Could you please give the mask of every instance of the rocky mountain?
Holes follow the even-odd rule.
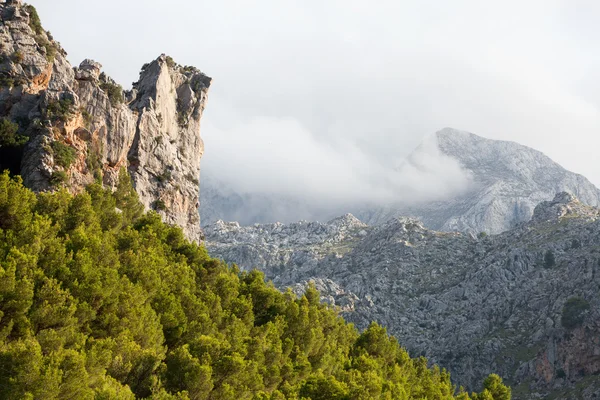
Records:
[[[561,192],[551,201],[542,202],[534,210],[532,219],[502,234],[477,237],[471,234],[439,232],[427,229],[419,220],[412,218],[395,218],[378,226],[367,226],[349,214],[326,223],[304,222],[289,225],[273,224],[242,227],[235,223],[218,222],[206,228],[206,244],[210,253],[246,268],[258,267],[280,288],[293,287],[300,292],[310,280],[314,282],[325,300],[340,307],[345,318],[364,328],[372,319],[382,323],[415,355],[422,354],[449,369],[457,381],[472,386],[490,371],[496,371],[513,386],[514,398],[593,399],[600,394],[600,220],[600,210],[585,205],[571,194]]]
[[[206,102],[211,79],[194,67],[180,66],[165,54],[143,66],[138,80],[128,92],[102,72],[100,63],[85,59],[78,67],[73,68],[66,59],[66,53],[50,34],[43,29],[35,9],[16,0],[9,0],[0,4],[0,115],[2,121],[0,136],[0,169],[8,168],[22,176],[25,184],[36,191],[51,190],[63,186],[76,193],[95,180],[101,180],[108,188],[116,185],[121,168],[127,169],[142,203],[148,209],[153,208],[169,223],[181,225],[189,239],[200,240],[201,234],[198,210],[199,197],[198,192],[200,161],[204,148],[200,133],[200,121]]]
[[[574,194],[585,204],[596,206],[600,204],[600,191],[583,176],[568,171],[540,152],[517,143],[487,139],[474,134],[449,128],[445,128],[435,134],[433,140],[441,155],[457,161],[471,181],[470,187],[456,196],[439,201],[411,201],[383,206],[379,205],[359,205],[349,208],[344,207],[320,209],[289,198],[263,193],[241,193],[226,185],[214,174],[201,182],[201,212],[205,226],[220,219],[239,222],[243,225],[278,221],[291,222],[301,219],[316,220],[325,220],[350,211],[362,221],[370,225],[383,224],[393,217],[404,216],[413,216],[421,220],[426,227],[435,230],[493,234],[502,232],[530,219],[536,205],[542,201],[551,200],[556,193],[566,191]],[[428,139],[408,157],[395,173],[402,174],[403,166],[409,166],[411,170],[426,170],[428,165],[422,165],[424,156],[430,152]]]
[[[584,177],[566,170],[539,151],[513,142],[486,139],[471,133],[449,128],[445,128],[434,135],[441,153],[457,160],[473,180],[472,188],[459,196],[451,199],[412,205],[366,209],[356,213],[357,217],[369,224],[381,224],[393,217],[410,215],[419,218],[427,228],[443,231],[450,231],[499,233],[531,218],[536,205],[543,201],[550,200],[558,192],[567,191],[576,195],[585,204],[596,206],[600,204],[600,191]],[[406,161],[420,167],[416,162],[424,148],[420,145]]]

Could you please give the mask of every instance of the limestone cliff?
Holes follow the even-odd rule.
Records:
[[[101,70],[101,64],[85,59],[76,69],[70,65],[62,48],[42,27],[34,8],[15,0],[0,4],[0,119],[18,124],[18,135],[28,140],[23,148],[0,145],[0,166],[21,174],[26,185],[36,191],[51,190],[64,185],[76,193],[97,178],[110,188],[115,186],[120,168],[127,168],[140,199],[147,209],[153,208],[169,223],[180,225],[190,239],[198,241],[201,237],[198,209],[198,186],[201,156],[204,148],[200,133],[200,121],[206,102],[211,79],[195,68],[179,66],[170,57],[163,55],[143,66],[140,77],[131,90],[125,91]]]

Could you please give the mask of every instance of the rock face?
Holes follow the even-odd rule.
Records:
[[[473,179],[473,189],[458,197],[447,200],[407,206],[399,206],[362,210],[356,214],[358,218],[370,224],[381,224],[395,216],[410,215],[421,219],[428,228],[437,230],[470,232],[476,234],[483,232],[495,234],[505,231],[531,218],[535,206],[542,201],[549,200],[558,192],[565,191],[573,193],[585,204],[596,206],[600,205],[600,191],[584,177],[566,170],[539,151],[511,142],[486,139],[470,133],[449,128],[436,132],[436,140],[442,153],[458,161]],[[419,147],[408,159],[409,163],[416,158],[423,149]]]
[[[0,39],[3,46],[0,50],[0,117],[19,123],[19,133],[30,138],[21,153],[0,159],[0,166],[21,174],[26,185],[36,191],[51,190],[63,185],[76,192],[98,179],[111,188],[115,186],[121,168],[127,168],[140,199],[147,209],[153,208],[162,215],[165,221],[182,227],[189,238],[197,241],[201,239],[198,190],[201,157],[204,147],[200,135],[200,121],[206,102],[211,79],[195,68],[177,65],[170,57],[162,55],[142,68],[139,79],[130,91],[125,91],[101,71],[101,65],[93,60],[84,60],[77,69],[71,67],[62,48],[41,26],[35,9],[15,1],[0,4]]]
[[[218,222],[205,229],[209,253],[246,268],[255,267],[260,269],[281,288],[291,287],[300,293],[311,279],[322,293],[323,299],[339,307],[347,319],[364,328],[373,319],[386,326],[413,355],[421,354],[449,369],[456,381],[470,388],[489,373],[497,372],[511,384],[515,399],[548,398],[591,399],[600,394],[600,220],[600,210],[585,205],[571,194],[561,193],[536,207],[532,219],[502,234],[477,237],[471,234],[437,232],[425,228],[419,220],[412,218],[395,218],[379,226],[366,226],[350,215],[323,224],[305,222],[287,225],[276,224],[241,227],[237,224]]]

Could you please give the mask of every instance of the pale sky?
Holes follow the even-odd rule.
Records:
[[[242,185],[269,182],[274,185],[288,185],[295,180],[321,187],[315,191],[328,190],[336,179],[345,179],[342,172],[367,165],[371,174],[400,162],[427,135],[448,126],[495,139],[513,140],[542,151],[566,168],[584,175],[600,186],[600,66],[600,2],[571,0],[436,1],[274,0],[252,1],[142,0],[38,0],[31,3],[37,7],[43,24],[67,50],[72,65],[88,57],[102,63],[105,71],[128,89],[137,78],[141,65],[166,52],[181,64],[195,65],[214,79],[203,121],[202,135],[206,146],[202,167]]]

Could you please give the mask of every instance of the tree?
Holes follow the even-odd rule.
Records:
[[[544,256],[544,264],[545,268],[550,268],[554,266],[555,266],[555,257],[553,252],[551,251],[553,250],[547,250]]]

